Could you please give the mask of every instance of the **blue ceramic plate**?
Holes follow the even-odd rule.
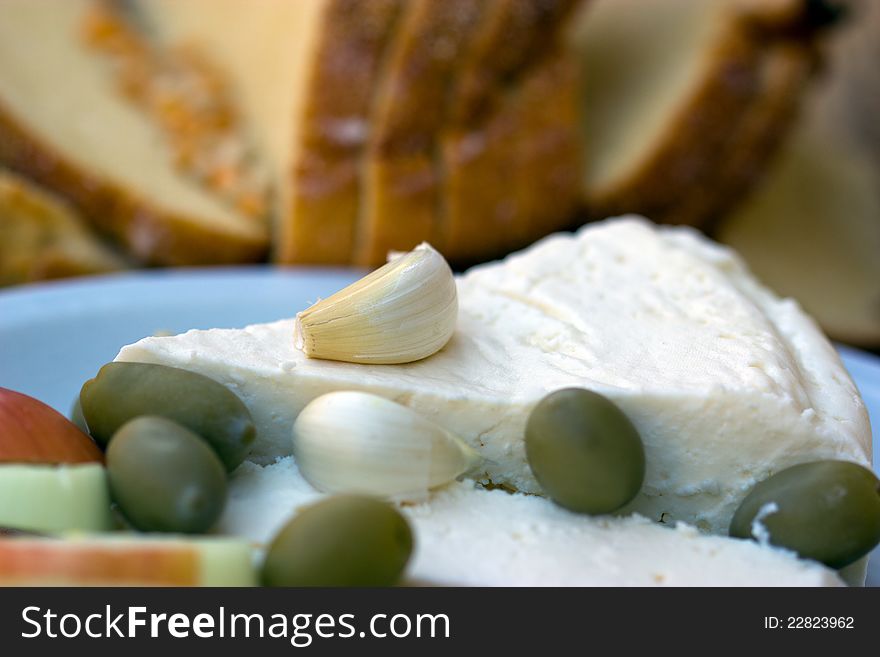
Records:
[[[81,384],[115,356],[121,346],[161,331],[176,333],[192,328],[235,327],[287,317],[360,277],[357,270],[296,269],[288,270],[257,267],[149,271],[17,287],[0,292],[0,386],[15,389],[41,399],[67,415]],[[843,359],[861,391],[874,422],[874,453],[880,454],[880,358],[851,349],[840,348]],[[880,587],[880,548],[874,553],[868,583]]]

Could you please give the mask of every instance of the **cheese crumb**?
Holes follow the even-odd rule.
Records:
[[[751,526],[751,535],[762,545],[770,545],[770,533],[762,521],[767,517],[778,512],[780,507],[774,502],[770,502],[761,507],[753,520]]]

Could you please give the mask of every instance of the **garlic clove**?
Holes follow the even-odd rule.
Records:
[[[325,394],[309,403],[298,416],[293,426],[293,454],[302,475],[317,489],[325,492],[367,494],[398,499],[422,495],[431,489],[446,484],[472,469],[481,462],[480,456],[452,433],[409,408],[379,396],[355,391],[342,391]]]
[[[430,356],[445,346],[454,333],[458,311],[457,289],[453,273],[442,255],[425,242],[412,251],[396,255],[388,263],[347,287],[296,315],[295,343],[308,357],[357,363],[382,364],[396,364],[416,361]]]

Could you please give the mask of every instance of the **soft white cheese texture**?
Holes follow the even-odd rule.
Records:
[[[781,300],[759,284],[732,251],[714,244],[692,229],[656,227],[643,219],[628,217],[589,225],[575,234],[554,235],[502,261],[474,268],[458,279],[460,306],[458,331],[444,350],[425,360],[407,365],[368,366],[307,359],[294,346],[292,319],[235,330],[191,331],[180,336],[148,338],[122,349],[116,360],[160,363],[200,372],[229,386],[252,411],[259,432],[253,458],[263,464],[290,453],[292,421],[305,404],[320,394],[341,389],[367,390],[402,402],[458,434],[486,456],[485,479],[526,492],[541,492],[525,460],[523,432],[530,409],[548,392],[570,386],[585,387],[609,396],[638,427],[646,447],[647,473],[643,490],[623,513],[638,512],[653,520],[682,521],[716,533],[726,533],[735,506],[756,482],[789,465],[832,457],[871,465],[870,429],[863,402],[830,343],[793,300]]]
[[[593,518],[564,511],[545,498],[478,488],[471,482],[453,484],[435,492],[418,504],[401,507],[415,533],[415,552],[406,572],[407,583],[429,585],[500,586],[842,586],[836,573],[816,563],[797,559],[793,554],[749,541],[703,535],[690,526],[665,527],[638,516]],[[244,536],[260,543],[268,543],[281,526],[301,507],[322,497],[300,475],[291,456],[267,467],[245,462],[232,476],[229,501],[218,531]]]

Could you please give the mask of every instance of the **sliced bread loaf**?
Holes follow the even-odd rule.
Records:
[[[539,93],[524,81],[546,79],[544,54],[554,50],[559,27],[579,0],[461,0],[439,3],[428,0],[315,0],[308,2],[217,0],[134,0],[125,3],[91,0],[91,54],[102,60],[126,98],[170,145],[184,172],[227,204],[264,207],[250,182],[254,159],[268,172],[274,259],[282,263],[382,263],[388,250],[409,248],[423,239],[438,243],[451,259],[461,260],[493,256],[530,238],[528,211],[519,212],[514,226],[492,215],[500,208],[520,205],[508,182],[544,152],[558,184],[560,166],[577,167],[567,150],[575,121],[563,99],[574,92],[573,76],[554,76],[564,89],[545,84]],[[553,187],[561,203],[549,202],[538,170],[520,195],[543,198],[538,214],[548,219],[536,237],[560,225],[561,211],[568,221],[574,206],[567,201],[579,184]],[[485,144],[485,156],[471,168],[468,157],[476,140]],[[212,166],[218,151],[234,155],[222,170]],[[197,85],[200,94],[174,92]]]
[[[183,173],[174,163],[172,152],[155,123],[123,95],[116,77],[105,61],[88,43],[83,30],[93,5],[89,0],[4,0],[0,5],[0,163],[33,178],[65,197],[104,233],[113,236],[134,256],[149,263],[180,264],[243,262],[259,259],[267,247],[267,230],[262,220],[244,215]]]
[[[403,0],[311,0],[302,3],[279,0],[138,0],[139,14],[144,17],[142,27],[168,49],[186,47],[201,53],[226,72],[234,96],[239,100],[249,128],[268,167],[275,195],[273,207],[273,258],[282,263],[345,263],[351,258],[360,194],[360,162],[369,129],[369,112],[387,42],[392,34]]]

